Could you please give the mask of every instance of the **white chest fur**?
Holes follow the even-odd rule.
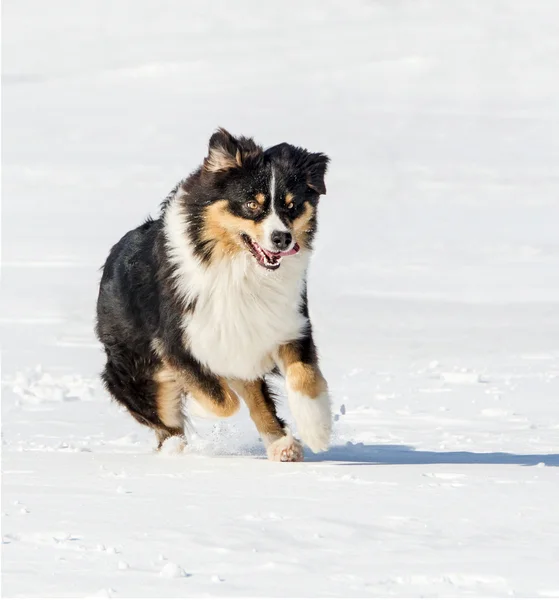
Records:
[[[300,313],[301,293],[304,257],[288,257],[277,272],[267,272],[247,254],[224,260],[206,271],[196,282],[198,289],[196,308],[192,315],[185,318],[185,329],[191,350],[196,358],[217,374],[227,377],[256,379],[273,368],[272,355],[279,345],[300,337],[308,322]]]
[[[268,271],[261,267],[247,251],[232,257],[226,257],[208,267],[202,266],[194,255],[189,240],[185,234],[186,222],[179,201],[175,198],[167,209],[165,227],[169,256],[175,267],[175,286],[187,302],[196,301],[195,311],[184,318],[183,324],[186,342],[195,357],[217,375],[248,380],[260,377],[274,367],[271,356],[279,345],[298,338],[307,326],[307,320],[299,311],[302,289],[310,252],[303,250],[296,255],[284,257],[281,267],[275,271]]]

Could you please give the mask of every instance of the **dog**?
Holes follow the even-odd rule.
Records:
[[[169,436],[184,436],[185,418],[183,400],[187,395],[213,416],[228,417],[238,411],[240,397],[246,404],[271,460],[286,462],[303,461],[303,447],[276,412],[276,401],[267,380],[272,373],[285,377],[288,403],[302,441],[314,452],[327,450],[331,434],[331,405],[326,381],[321,372],[308,311],[306,276],[316,231],[319,197],[326,193],[325,176],[330,158],[283,142],[265,150],[251,138],[234,136],[220,128],[210,137],[208,153],[201,166],[174,188],[161,205],[160,216],[127,233],[111,250],[103,268],[98,298],[96,333],[107,355],[102,379],[109,394],[126,408],[138,422],[155,430],[159,449]]]

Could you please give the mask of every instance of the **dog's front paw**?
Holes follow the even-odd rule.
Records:
[[[288,433],[271,444],[267,449],[268,460],[280,462],[298,462],[303,461],[303,448],[301,444],[298,440],[294,439],[292,435]]]
[[[288,395],[291,410],[295,419],[299,436],[306,445],[315,453],[324,451],[328,449],[330,441],[332,426],[331,403],[327,392],[323,392],[315,398],[311,398],[303,394],[291,391]]]

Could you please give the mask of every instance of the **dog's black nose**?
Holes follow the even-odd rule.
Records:
[[[288,248],[292,241],[292,236],[290,232],[276,230],[272,232],[271,237],[272,242],[276,246],[279,251],[283,251]]]

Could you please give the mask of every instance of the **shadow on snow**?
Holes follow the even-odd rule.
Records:
[[[498,452],[442,451],[430,451],[418,450],[410,446],[402,445],[369,445],[361,443],[355,444],[349,443],[343,446],[334,446],[326,452],[314,455],[308,450],[305,454],[305,462],[332,462],[363,465],[369,464],[384,465],[448,464],[512,465],[533,466],[543,463],[547,466],[559,467],[559,454],[522,454]]]

